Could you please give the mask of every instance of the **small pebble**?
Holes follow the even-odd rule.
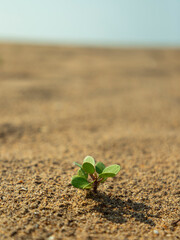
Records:
[[[24,183],[24,181],[22,180],[20,180],[16,183],[19,184]]]
[[[48,238],[47,240],[54,240],[54,236],[53,235],[49,237]]]
[[[39,228],[39,224],[35,224],[35,228]]]
[[[158,230],[154,230],[154,234],[157,234],[158,236],[159,232]]]
[[[23,192],[24,191],[28,192],[27,191],[29,190],[23,187],[19,189],[19,193]]]

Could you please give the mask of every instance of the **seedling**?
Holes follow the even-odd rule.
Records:
[[[74,164],[78,166],[80,168],[77,173],[77,175],[73,175],[71,183],[74,187],[82,189],[93,189],[93,190],[96,194],[97,190],[97,186],[98,187],[100,183],[104,183],[107,179],[109,177],[114,177],[120,170],[120,166],[116,164],[106,167],[105,166],[102,162],[97,162],[95,165],[95,161],[93,157],[89,156],[88,156],[83,160],[83,164],[82,165],[78,163],[74,162]],[[88,180],[88,176],[90,176],[91,180],[91,181]]]

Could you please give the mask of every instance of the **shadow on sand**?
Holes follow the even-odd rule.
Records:
[[[95,211],[101,213],[103,217],[110,221],[114,223],[119,223],[121,224],[127,222],[127,218],[135,218],[135,220],[149,225],[151,226],[155,226],[155,223],[148,217],[156,217],[156,216],[149,214],[148,213],[148,212],[151,208],[143,203],[133,202],[133,201],[129,199],[126,201],[121,200],[117,195],[117,197],[113,197],[108,195],[104,193],[99,193],[95,194],[91,192],[89,192],[86,197],[94,200],[98,202],[98,204],[97,205],[93,207],[92,211]]]

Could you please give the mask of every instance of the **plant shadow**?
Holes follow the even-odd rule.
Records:
[[[153,220],[148,217],[158,217],[153,215],[148,213],[148,212],[151,208],[147,205],[143,203],[133,202],[133,201],[129,199],[125,201],[121,200],[119,196],[113,197],[108,195],[104,193],[99,193],[95,194],[91,192],[90,192],[85,196],[98,202],[98,204],[97,205],[93,207],[92,211],[95,211],[101,213],[103,218],[105,218],[110,221],[114,223],[118,223],[121,224],[127,222],[127,218],[134,218],[135,220],[145,224],[147,224],[151,226],[155,226],[155,224]]]

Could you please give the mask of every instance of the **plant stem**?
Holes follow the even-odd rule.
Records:
[[[99,181],[98,180],[97,173],[96,175],[90,174],[91,177],[94,181],[93,185],[93,189],[94,193],[97,193],[97,189]]]
[[[96,180],[93,185],[93,189],[94,193],[98,193],[97,192],[98,183],[97,180]]]
[[[90,174],[91,178],[94,180],[97,178],[92,174]]]
[[[98,184],[99,183],[104,179],[102,178],[98,180]]]

